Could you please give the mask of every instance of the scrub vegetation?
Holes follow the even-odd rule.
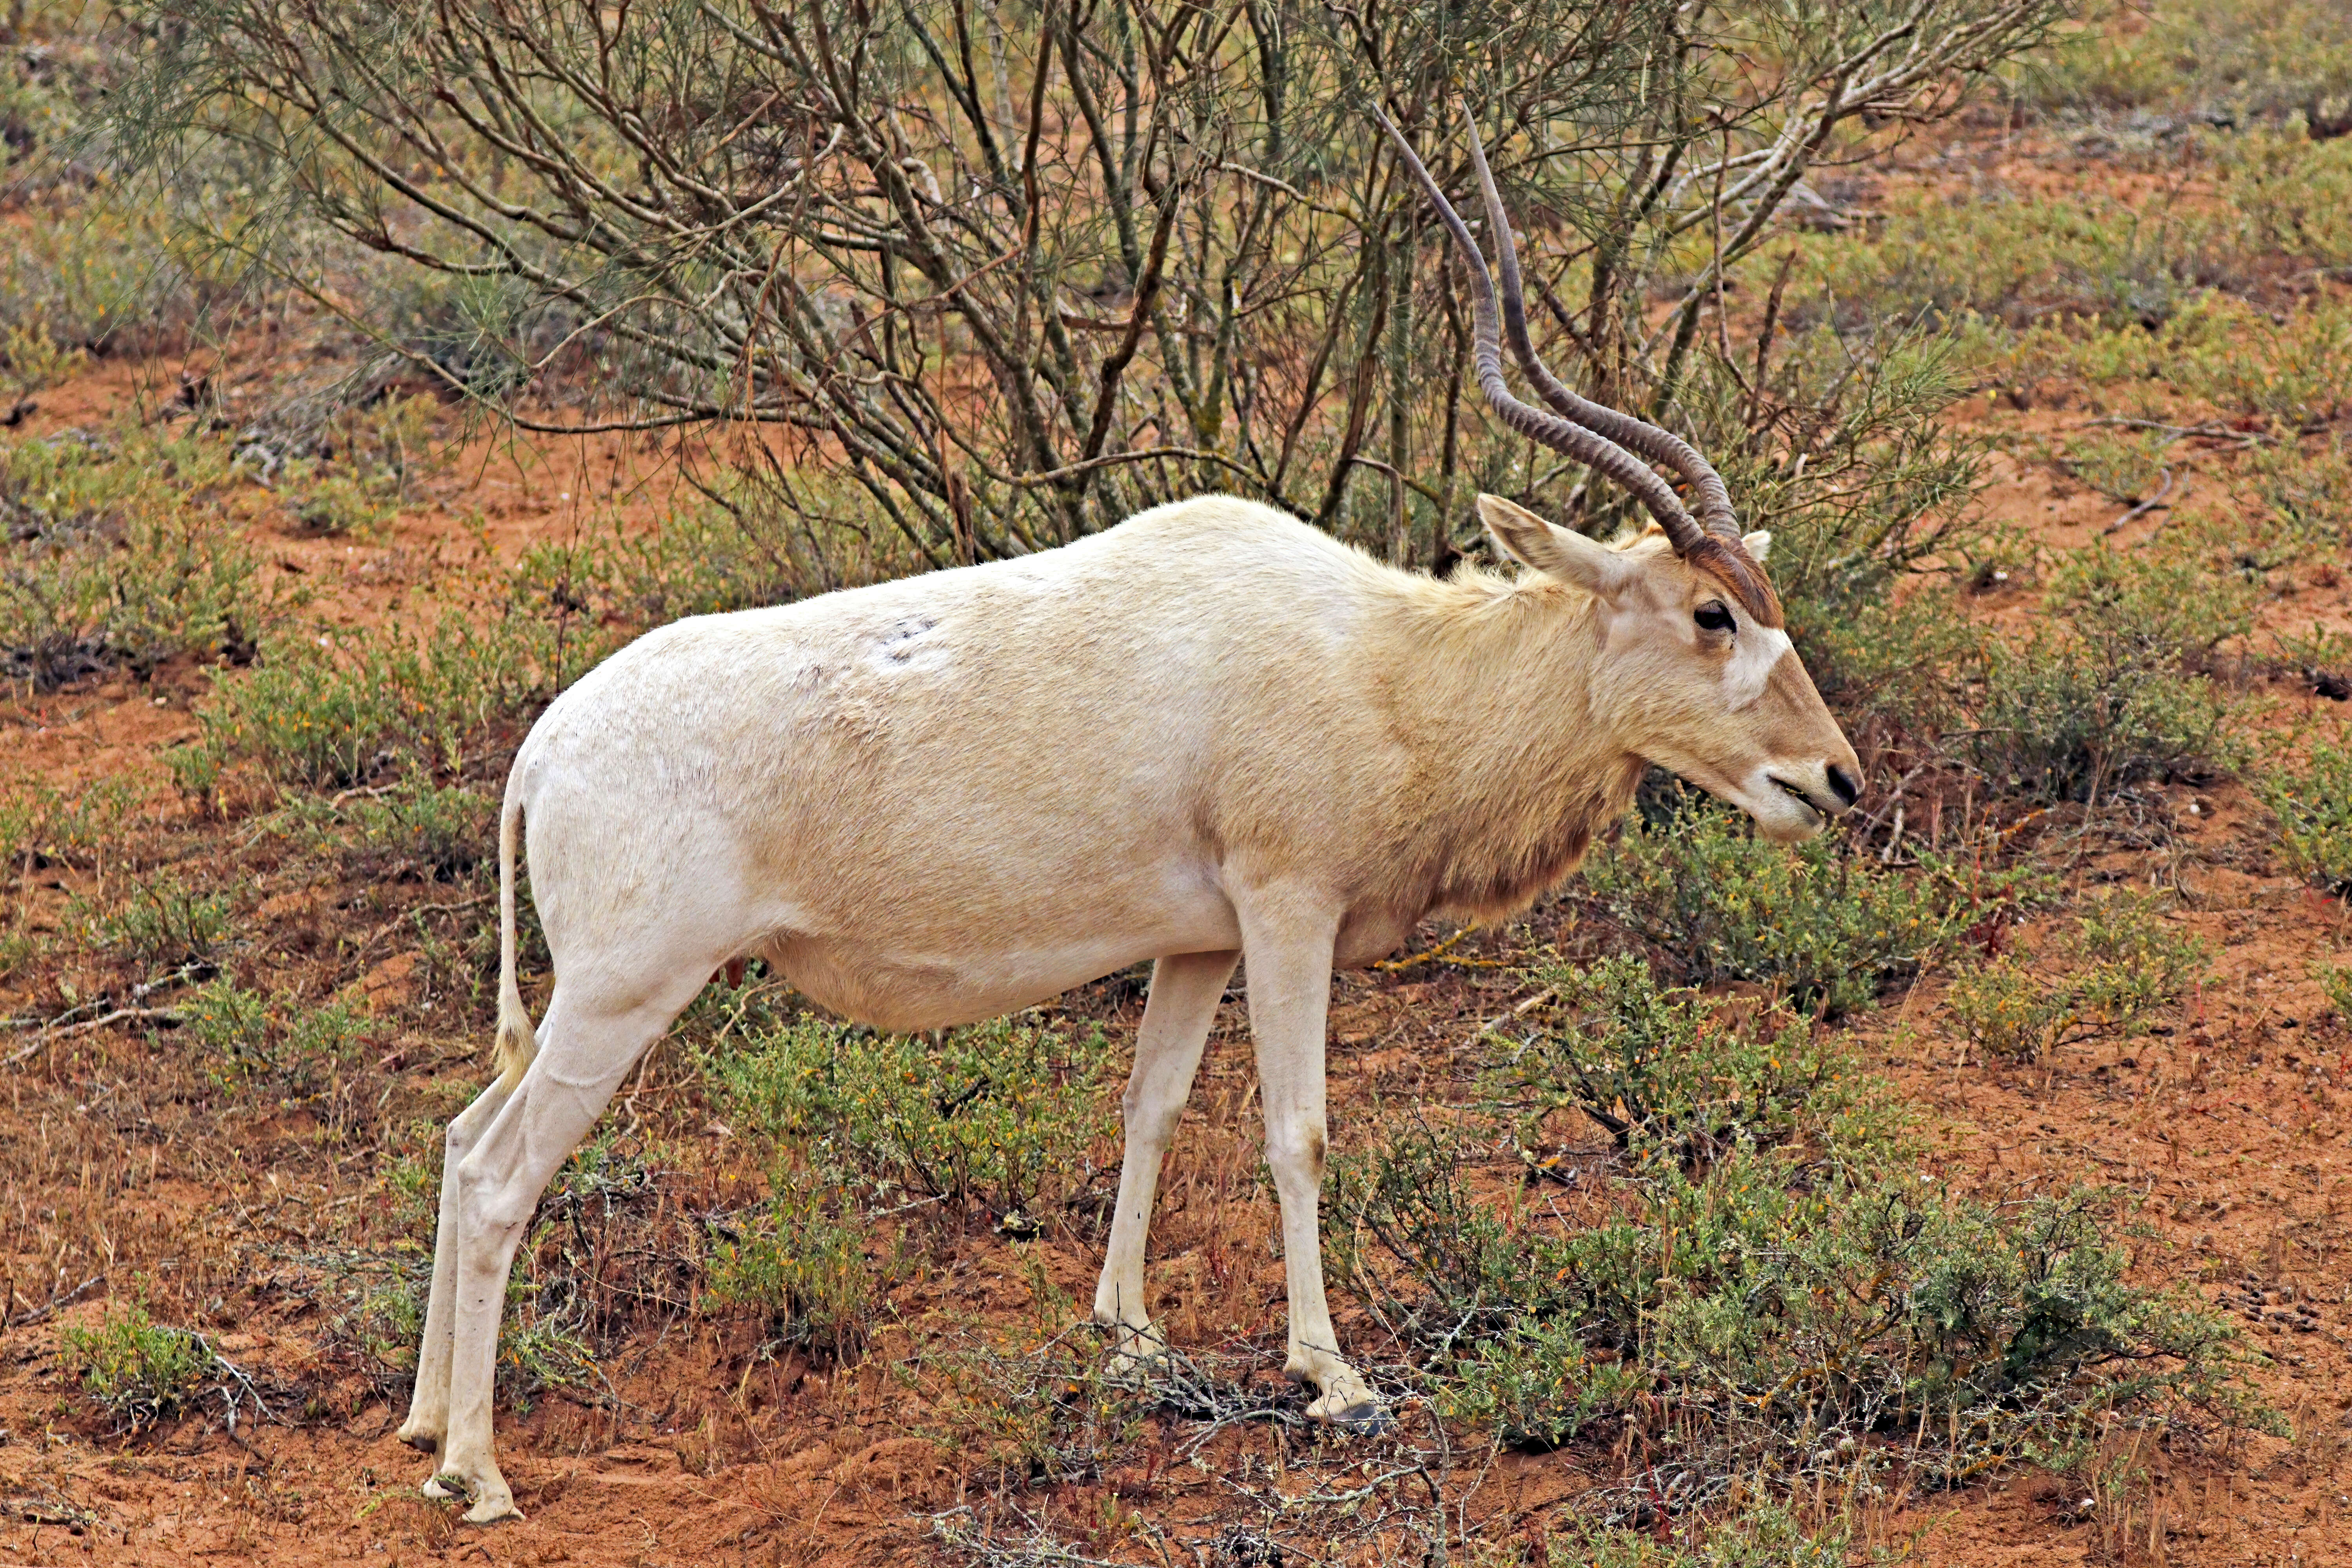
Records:
[[[1457,195],[1468,186],[1454,95],[1476,115],[1524,237],[1537,343],[1565,379],[1679,429],[1718,464],[1769,555],[1794,639],[1869,773],[1853,817],[1793,849],[1661,772],[1576,879],[1509,923],[1433,927],[1334,993],[1326,1242],[1341,1336],[1394,1413],[1376,1435],[1318,1434],[1276,1366],[1282,1276],[1238,977],[1163,1177],[1150,1279],[1171,1355],[1139,1373],[1086,1321],[1118,1174],[1118,1092],[1145,976],[1117,974],[1018,1017],[904,1037],[833,1020],[759,964],[716,975],[539,1204],[510,1281],[499,1386],[532,1551],[844,1563],[934,1552],[988,1567],[1175,1562],[1725,1565],[1970,1560],[1998,1542],[2127,1565],[2347,1556],[2340,1110],[2352,1036],[2352,21],[2320,0],[1430,7],[669,4],[600,11],[453,0],[426,13],[281,0],[160,0],[118,12],[28,3],[0,16],[0,1496],[42,1536],[294,1564],[449,1550],[453,1521],[386,1435],[414,1375],[448,1119],[480,1087],[495,1006],[495,821],[507,763],[538,710],[629,637],[672,620],[1056,545],[1158,500],[1215,488],[1271,500],[1403,567],[1487,562],[1469,500],[1487,489],[1603,539],[1634,521],[1624,498],[1492,425],[1472,379],[1454,258],[1362,110],[1384,105]],[[522,975],[536,1009],[550,965],[525,897]]]

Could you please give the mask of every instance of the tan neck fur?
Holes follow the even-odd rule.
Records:
[[[1532,575],[1516,582],[1484,573],[1452,581],[1398,578],[1378,685],[1391,732],[1413,756],[1410,780],[1397,794],[1389,836],[1392,868],[1383,878],[1395,905],[1493,917],[1516,910],[1575,868],[1593,837],[1625,810],[1643,767],[1596,710],[1591,684],[1601,661],[1596,605],[1582,591]]]

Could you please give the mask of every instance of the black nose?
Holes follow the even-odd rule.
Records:
[[[1853,776],[1840,765],[1829,764],[1826,769],[1827,781],[1830,788],[1843,805],[1850,806],[1858,799],[1859,786]]]

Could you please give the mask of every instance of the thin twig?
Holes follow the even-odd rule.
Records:
[[[2168,468],[2161,470],[2162,484],[2155,495],[2136,504],[2114,522],[2102,531],[2102,537],[2114,534],[2140,516],[2157,510],[2170,510],[2164,499],[2173,489],[2173,472]]]
[[[183,1016],[173,1009],[137,1007],[119,1008],[100,1017],[46,1030],[31,1043],[5,1059],[1,1065],[14,1067],[30,1059],[58,1037],[84,1032],[124,1021],[181,1022]]]

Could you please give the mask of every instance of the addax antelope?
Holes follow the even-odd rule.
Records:
[[[1318,1257],[1327,1001],[1332,970],[1391,952],[1426,915],[1508,912],[1570,872],[1654,761],[1740,805],[1771,836],[1801,838],[1855,801],[1859,764],[1792,649],[1761,562],[1769,539],[1739,531],[1721,478],[1678,437],[1574,395],[1543,370],[1527,337],[1514,246],[1483,156],[1471,142],[1504,283],[1501,300],[1469,231],[1392,125],[1398,153],[1445,223],[1473,281],[1478,380],[1505,423],[1630,489],[1657,521],[1647,535],[1605,547],[1491,495],[1476,501],[1491,537],[1525,572],[1435,579],[1391,568],[1265,506],[1216,495],[1158,508],[1066,548],[765,608],[685,620],[643,637],[568,689],[533,726],[509,773],[500,824],[499,1079],[449,1126],[432,1283],[412,1409],[402,1432],[488,1522],[516,1511],[492,1453],[493,1363],[509,1265],[539,1194],[636,1062],[720,964],[754,953],[826,1008],[889,1030],[923,1030],[1001,1015],[1147,959],[1155,963],[1124,1107],[1125,1155],[1095,1313],[1133,1358],[1164,1348],[1146,1311],[1144,1248],[1157,1179],[1225,985],[1243,958],[1289,1291],[1287,1374],[1316,1390],[1309,1415],[1333,1424],[1377,1420],[1378,1402],[1336,1344]],[[527,826],[530,879],[552,958],[554,990],[535,1037],[516,985],[513,858]],[[1502,337],[1552,412],[1517,401],[1504,383]],[[1696,500],[1696,518],[1651,463],[1674,470]]]

